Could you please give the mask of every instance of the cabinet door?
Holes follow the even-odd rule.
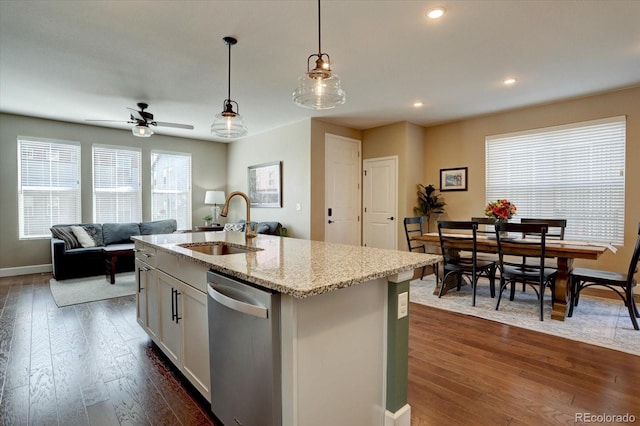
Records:
[[[210,401],[210,372],[207,298],[206,294],[186,284],[182,284],[180,297],[181,301],[180,312],[183,337],[183,373],[208,401]]]
[[[156,283],[157,281],[160,331],[160,336],[157,343],[161,349],[171,360],[178,368],[181,364],[182,337],[178,318],[180,313],[178,308],[180,296],[179,292],[180,286],[180,281],[158,270]]]

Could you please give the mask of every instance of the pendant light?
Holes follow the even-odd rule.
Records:
[[[247,135],[247,129],[244,123],[243,119],[239,113],[238,103],[230,99],[231,75],[231,46],[237,44],[237,39],[229,36],[222,39],[228,46],[229,50],[228,73],[228,95],[223,104],[223,111],[215,116],[215,120],[211,126],[211,133],[217,136],[225,138],[235,138]],[[234,112],[233,103],[238,111]]]
[[[337,74],[331,72],[331,64],[329,55],[322,52],[321,45],[321,25],[320,0],[318,0],[318,53],[310,55],[307,60],[307,72],[299,78],[297,89],[293,92],[292,99],[294,103],[302,107],[318,110],[329,109],[345,103],[345,93],[342,88],[340,79]],[[310,71],[310,59],[315,57],[315,68]]]
[[[150,129],[146,123],[139,123],[139,124],[133,127],[132,130],[132,134],[137,137],[149,137],[155,133]]]

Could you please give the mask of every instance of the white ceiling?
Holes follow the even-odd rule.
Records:
[[[270,1],[264,0],[207,1],[0,1],[0,111],[86,124],[86,119],[128,120],[127,108],[145,100],[158,121],[194,124],[195,130],[157,128],[155,133],[218,141],[208,133],[214,115],[222,111],[227,92],[227,47],[221,39],[229,34],[240,40],[232,49],[232,99],[238,102],[250,136],[313,116],[361,130],[404,120],[426,126],[497,111],[558,100],[640,84],[640,0],[477,1],[328,0],[322,1],[322,49],[331,56],[333,70],[341,77],[348,102],[332,110],[319,112],[296,107],[290,100],[299,76],[306,71],[306,58],[317,51],[317,3],[313,0]],[[436,4],[446,6],[447,14],[437,22],[425,18],[425,11]],[[501,83],[507,77],[516,77],[517,84],[508,88]],[[130,124],[103,123],[112,127],[128,129]],[[420,109],[412,106],[418,99],[426,105]]]

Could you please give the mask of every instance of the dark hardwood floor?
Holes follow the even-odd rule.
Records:
[[[56,306],[49,289],[50,274],[0,278],[0,425],[203,425],[216,425],[208,406],[173,367],[137,324],[135,313],[135,296],[125,297],[60,308]]]
[[[49,273],[16,277],[0,278],[0,425],[182,425],[215,425],[208,406],[181,377],[135,322],[135,296],[57,308],[48,289]],[[410,304],[409,402],[412,407],[412,425],[540,425],[575,424],[576,413],[633,415],[640,423],[640,357],[419,305]]]

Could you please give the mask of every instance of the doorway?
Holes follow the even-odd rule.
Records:
[[[398,178],[398,156],[392,156],[363,160],[363,167],[364,174],[363,187],[363,246],[397,250],[398,214],[397,186]]]
[[[361,245],[361,225],[360,221],[361,203],[361,164],[360,159],[361,141],[331,134],[325,134],[325,241],[330,242],[357,245]]]

